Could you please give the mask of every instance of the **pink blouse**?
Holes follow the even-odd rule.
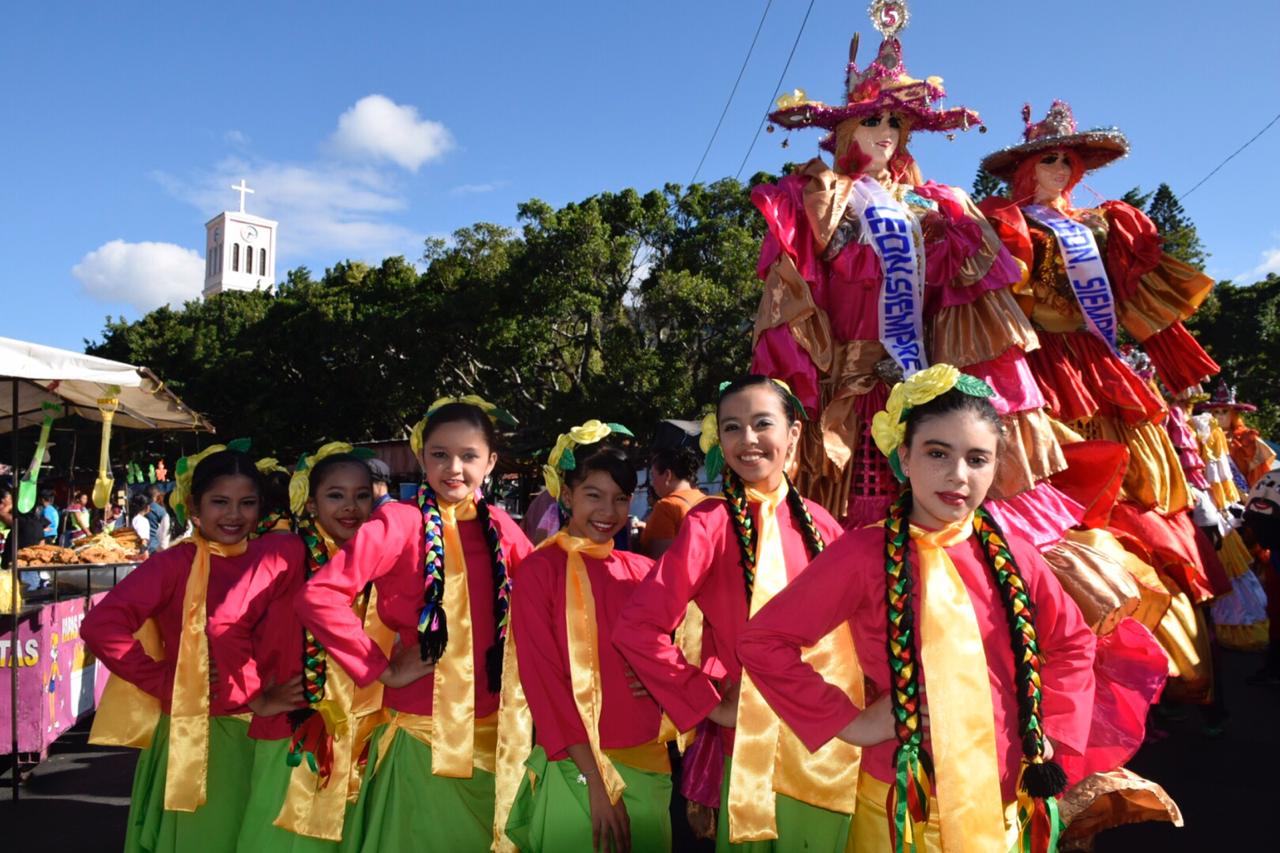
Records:
[[[418,646],[418,617],[423,606],[425,544],[421,511],[414,504],[395,502],[384,504],[303,588],[294,603],[299,618],[360,687],[375,681],[389,664],[388,658],[365,632],[360,619],[350,605],[370,581],[377,590],[378,613],[384,624],[397,634],[402,645]],[[478,519],[458,523],[465,556],[473,635],[477,718],[497,711],[499,694],[489,692],[484,658],[495,637],[493,577],[486,532]],[[433,674],[406,686],[384,690],[384,707],[420,715],[432,714]],[[497,507],[489,509],[498,527],[510,576],[516,578],[515,568],[533,548],[524,533],[506,513]]]
[[[521,565],[518,589],[513,592],[512,611],[521,680],[533,719],[536,739],[553,761],[566,758],[569,745],[588,743],[587,734],[574,699],[570,670],[566,617],[566,580],[568,553],[553,544],[533,552]],[[619,612],[654,564],[651,559],[635,553],[615,550],[605,561],[583,556],[596,609],[597,643],[603,698],[599,727],[601,748],[625,748],[652,742],[658,734],[662,714],[651,696],[636,697],[631,693],[625,660],[611,643]]]
[[[196,545],[184,542],[152,556],[121,580],[87,615],[80,630],[88,648],[115,674],[160,700],[164,712],[169,713],[182,623],[183,601]],[[297,555],[280,538],[267,537],[250,542],[244,554],[232,557],[211,556],[206,608],[210,625],[214,624],[235,585],[256,570],[275,573],[284,572]],[[253,661],[242,660],[244,668],[220,663],[227,656],[219,638],[210,633],[210,656],[219,663],[210,696],[210,715],[225,716],[245,712],[247,702],[257,692]],[[154,619],[167,653],[163,661],[153,661],[133,635],[147,619]]]
[[[748,605],[738,543],[733,530],[726,501],[709,498],[690,511],[674,542],[632,596],[614,629],[614,642],[653,696],[681,732],[693,728],[720,702],[716,680],[739,681],[741,669],[736,651],[740,632],[747,620]],[[776,512],[782,536],[788,582],[794,580],[810,562],[799,523],[785,501]],[[673,642],[672,633],[683,619],[689,602],[695,601],[704,614],[702,667],[692,666]],[[843,532],[840,526],[821,506],[805,501],[825,542],[831,543]],[[758,519],[759,505],[750,504],[752,519]],[[731,743],[733,731],[725,729],[725,739]]]
[[[814,643],[846,620],[852,629],[856,649],[868,681],[867,703],[889,690],[883,527],[867,527],[848,532],[753,618],[742,633],[737,651],[769,704],[811,750],[828,742],[860,713],[843,691],[829,684],[800,659],[800,648]],[[1058,749],[1076,755],[1083,754],[1088,741],[1095,684],[1093,670],[1095,639],[1080,613],[1034,547],[1016,535],[1008,535],[1009,544],[1034,605],[1036,628],[1044,660],[1041,668],[1043,725]],[[1005,611],[975,536],[946,550],[968,590],[983,641],[992,694],[996,740],[1004,801],[1013,801],[1021,756],[1012,647]],[[878,780],[893,783],[896,739],[863,749],[863,768]],[[912,566],[919,565],[914,541],[908,552]],[[920,625],[920,600],[917,594],[911,602]],[[921,669],[921,685],[927,704],[927,674]]]

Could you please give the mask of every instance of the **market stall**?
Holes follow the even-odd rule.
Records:
[[[0,603],[0,667],[10,670],[8,702],[0,704],[0,724],[7,723],[12,738],[0,752],[14,755],[13,797],[20,796],[16,757],[26,753],[43,755],[54,738],[94,707],[107,674],[86,656],[77,628],[88,609],[139,558],[140,543],[106,534],[95,537],[74,550],[42,546],[10,551],[8,600]],[[198,413],[190,409],[147,368],[0,336],[0,432],[11,434],[10,468],[16,505],[29,498],[36,478],[19,479],[25,463],[20,434],[25,426],[41,425],[41,437],[28,445],[35,450],[33,464],[24,467],[38,469],[52,418],[73,415],[102,424],[97,480],[92,491],[95,505],[101,507],[110,497],[114,482],[110,460],[110,439],[112,427],[146,430],[184,430],[212,432],[212,426]],[[54,577],[52,601],[20,603],[19,567],[47,571]]]

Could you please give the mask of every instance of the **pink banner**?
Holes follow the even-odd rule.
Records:
[[[11,725],[12,721],[10,680],[15,662],[18,667],[18,747],[20,752],[47,754],[48,746],[82,717],[94,709],[105,684],[107,672],[86,649],[80,635],[80,625],[87,611],[85,599],[78,597],[49,605],[19,618],[16,649],[12,629],[0,631],[0,754],[9,754],[12,749]],[[107,593],[98,593],[91,598],[95,603]]]

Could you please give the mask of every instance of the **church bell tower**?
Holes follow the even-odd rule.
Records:
[[[241,290],[270,289],[275,282],[276,246],[277,222],[247,213],[245,209],[246,194],[254,194],[242,178],[239,185],[234,185],[230,188],[240,193],[239,212],[223,212],[206,222],[206,266],[203,293],[205,298],[227,290]]]

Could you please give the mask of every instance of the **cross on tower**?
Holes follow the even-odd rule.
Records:
[[[240,193],[240,213],[245,213],[245,195],[255,193],[253,189],[248,188],[243,178],[242,179],[239,185],[232,185],[230,188]]]

